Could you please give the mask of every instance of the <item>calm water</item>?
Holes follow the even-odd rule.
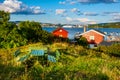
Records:
[[[74,35],[75,35],[75,33],[79,32],[82,33],[83,32],[83,28],[63,28],[67,30],[69,33],[68,33],[68,36],[70,39],[74,39]],[[101,31],[101,32],[107,32],[107,33],[117,32],[120,33],[120,28],[97,28],[97,30]],[[51,32],[57,28],[47,28],[45,27],[43,28],[43,30],[49,31],[48,32]],[[93,29],[92,28],[87,28],[87,30]],[[96,28],[95,28],[96,29]]]

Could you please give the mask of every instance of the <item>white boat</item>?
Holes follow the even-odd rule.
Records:
[[[66,26],[68,25],[64,26],[62,27],[64,28],[72,28],[72,26]]]

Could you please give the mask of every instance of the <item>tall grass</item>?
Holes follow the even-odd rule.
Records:
[[[89,49],[85,49],[84,47],[76,45],[70,45],[66,43],[56,43],[49,45],[45,45],[41,43],[36,43],[38,44],[30,44],[26,46],[19,47],[21,50],[23,55],[28,53],[30,48],[35,48],[39,47],[43,49],[49,47],[51,51],[55,51],[58,48],[61,54],[60,59],[55,63],[48,61],[48,63],[43,63],[46,65],[42,65],[38,60],[35,60],[33,65],[32,66],[32,67],[26,69],[25,65],[22,63],[18,63],[13,55],[14,51],[18,49],[19,48],[7,49],[9,50],[4,49],[0,49],[0,79],[3,80],[119,80],[120,78],[120,58],[118,57],[111,56],[107,54],[104,52],[100,52],[97,50]],[[36,59],[35,57],[34,59]]]

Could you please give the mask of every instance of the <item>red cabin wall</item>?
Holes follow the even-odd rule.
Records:
[[[94,42],[96,44],[98,44],[102,42],[104,38],[103,36],[93,31],[91,31],[87,33],[82,35],[82,36],[86,38],[89,43],[93,43],[93,41],[90,40],[90,36],[94,36]]]
[[[54,32],[53,31],[53,35],[60,37],[67,38],[68,38],[68,32],[66,32],[66,31],[62,29],[62,32],[59,31],[61,30],[58,30]],[[61,35],[62,35],[62,36],[61,37]]]

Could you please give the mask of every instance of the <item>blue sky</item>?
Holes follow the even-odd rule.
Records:
[[[11,13],[11,17],[10,21],[23,21],[27,20],[40,22],[49,23],[53,23],[72,24],[93,24],[98,23],[115,22],[120,22],[120,0],[0,0],[0,10],[2,10],[7,11]]]

